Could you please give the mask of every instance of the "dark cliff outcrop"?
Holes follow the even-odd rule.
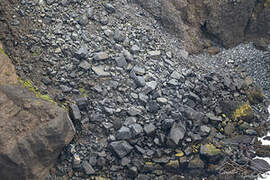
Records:
[[[138,0],[138,3],[155,17],[160,20],[166,29],[177,34],[181,38],[185,40],[186,47],[189,52],[200,52],[206,45],[202,39],[209,38],[214,41],[225,47],[232,47],[242,42],[262,38],[269,39],[270,15],[269,1],[265,0],[244,0],[234,1],[226,0],[228,1],[212,0],[210,1],[196,0]]]

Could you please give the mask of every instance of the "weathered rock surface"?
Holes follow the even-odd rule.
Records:
[[[15,68],[9,59],[4,52],[2,48],[1,42],[0,44],[0,83],[5,84],[7,83],[12,84],[17,82],[17,76],[15,70]]]
[[[186,47],[188,51],[193,52],[200,51],[205,45],[201,38],[203,37],[207,37],[221,44],[226,47],[232,47],[246,40],[254,40],[258,38],[267,37],[269,40],[270,13],[269,2],[264,0],[260,1],[253,0],[243,1],[244,0],[236,1],[223,1],[215,0],[211,1],[195,0],[190,1],[184,0],[138,0],[139,4],[151,13],[155,18],[160,19],[163,25],[170,31],[174,32],[186,41]]]
[[[44,100],[36,98],[28,90],[18,86],[1,85],[0,88],[0,164],[0,173],[1,179],[8,179],[13,180],[20,179],[44,179],[48,173],[50,168],[54,165],[55,161],[65,145],[70,142],[74,135],[74,129],[66,111]]]

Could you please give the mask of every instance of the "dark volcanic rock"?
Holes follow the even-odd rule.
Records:
[[[67,112],[61,108],[53,104],[36,97],[26,89],[16,86],[4,86],[0,85],[0,115],[1,119],[0,124],[0,167],[0,174],[2,179],[8,179],[12,180],[23,179],[43,179],[48,174],[49,170],[54,164],[57,158],[65,145],[70,142],[74,135],[74,128],[72,123],[70,120]]]
[[[115,152],[118,157],[121,158],[125,157],[126,155],[130,153],[133,148],[128,142],[124,141],[115,141],[117,142],[112,142],[110,145],[111,149]]]
[[[182,140],[184,138],[185,134],[185,128],[181,125],[178,123],[174,123],[170,131],[169,135],[168,140],[174,144],[174,145],[178,145],[181,139]]]
[[[253,169],[257,170],[261,172],[265,172],[270,170],[270,166],[268,162],[262,159],[253,159],[250,163],[250,167]]]
[[[186,40],[185,43],[188,51],[193,52],[197,52],[201,50],[204,45],[201,39],[203,35],[207,35],[214,40],[220,43],[226,47],[232,47],[242,42],[247,39],[256,39],[260,37],[267,37],[269,38],[267,34],[270,27],[270,11],[269,4],[264,1],[249,0],[247,1],[222,1],[216,0],[210,1],[196,0],[198,1],[178,0],[174,1],[160,0],[139,0],[138,3],[152,14],[156,19],[160,19],[163,25],[170,31],[175,32],[182,38]]]

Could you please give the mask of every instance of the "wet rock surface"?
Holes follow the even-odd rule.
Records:
[[[1,1],[0,12],[5,16],[0,22],[0,36],[5,45],[6,52],[13,60],[17,71],[23,80],[31,79],[35,85],[41,87],[42,91],[49,93],[60,104],[69,105],[70,114],[77,130],[76,138],[62,151],[57,164],[52,168],[47,180],[60,178],[73,179],[102,178],[119,179],[180,179],[210,177],[229,175],[243,177],[254,177],[262,171],[252,168],[251,162],[257,149],[256,135],[263,134],[261,127],[268,127],[265,123],[268,114],[266,109],[267,99],[256,98],[260,93],[249,94],[255,87],[256,78],[252,82],[250,71],[237,68],[243,62],[245,51],[230,53],[223,50],[214,56],[204,55],[192,57],[184,49],[181,40],[165,32],[151,15],[137,5],[118,0],[108,2],[79,1],[14,1],[18,9],[7,9],[9,1]],[[228,54],[240,59],[237,67],[229,63]],[[12,30],[13,34],[6,32],[7,26]],[[26,22],[31,28],[24,27]],[[248,63],[251,56],[246,56]],[[14,21],[20,21],[14,25]],[[155,6],[159,5],[157,0]],[[263,56],[259,50],[259,55]]]

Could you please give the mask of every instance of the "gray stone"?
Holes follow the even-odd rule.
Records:
[[[95,61],[107,60],[109,57],[107,53],[105,52],[99,52],[95,54],[93,58]]]
[[[72,104],[74,105],[71,105],[71,113],[70,111],[72,119],[77,120],[81,120],[81,114],[79,108],[76,104]]]
[[[83,45],[80,49],[75,52],[75,57],[79,59],[81,59],[86,58],[88,54],[88,50],[87,46]]]
[[[176,120],[170,119],[166,119],[162,121],[162,129],[166,131],[169,131],[173,125],[175,121]]]
[[[136,123],[137,122],[137,118],[135,117],[129,117],[125,120],[124,124],[125,126],[129,126]]]
[[[79,109],[82,110],[86,110],[88,103],[88,101],[86,97],[80,97],[82,98],[78,98],[75,100],[77,105],[78,105]]]
[[[104,6],[107,12],[111,13],[115,13],[116,10],[115,9],[113,5],[109,3],[105,3]]]
[[[165,104],[169,103],[168,102],[168,100],[166,98],[160,97],[156,99],[158,103]]]
[[[222,122],[222,117],[218,117],[211,113],[207,113],[206,116],[213,122]]]
[[[127,61],[132,62],[134,60],[132,54],[130,54],[130,52],[126,50],[123,50],[123,53]]]
[[[147,88],[148,86],[151,91],[155,90],[157,86],[157,82],[155,81],[149,81],[151,82],[147,82],[146,84]]]
[[[148,101],[149,97],[142,93],[139,93],[139,97],[138,95],[140,101],[141,101],[144,106]]]
[[[134,81],[138,87],[144,87],[146,84],[145,80],[143,76],[135,76]]]
[[[185,155],[188,156],[193,153],[193,151],[191,147],[187,147],[184,151]]]
[[[91,67],[91,65],[86,61],[82,61],[79,65],[79,67],[85,70],[89,70]]]
[[[133,70],[135,73],[135,74],[143,76],[145,73],[145,69],[142,67],[136,65],[133,69]]]
[[[79,20],[79,24],[83,26],[86,26],[88,23],[88,16],[86,15],[82,15]]]
[[[185,77],[183,75],[176,71],[173,71],[172,75],[171,73],[171,78],[174,79],[181,80],[179,81],[183,82],[185,81]]]
[[[156,126],[151,123],[149,124],[144,126],[144,132],[148,135],[152,135],[156,130]]]
[[[208,135],[210,133],[211,129],[211,128],[205,125],[201,125],[203,126],[200,126],[200,130],[203,135]]]
[[[63,93],[67,93],[71,91],[73,89],[65,85],[60,85],[60,87]]]
[[[198,155],[197,155],[189,162],[188,167],[188,168],[195,169],[203,169],[205,165],[203,161],[202,161]]]
[[[81,166],[81,159],[78,154],[74,154],[73,157],[72,166],[74,170],[75,168],[75,170],[80,168]]]
[[[135,166],[133,166],[129,168],[128,171],[128,176],[132,178],[135,178],[137,176],[138,172],[138,168]]]
[[[180,124],[175,122],[172,127],[170,131],[168,139],[175,145],[178,145],[180,141],[181,140],[183,139],[185,135],[185,131],[184,127]]]
[[[118,130],[118,131],[116,136],[117,140],[126,140],[131,138],[132,136],[131,130],[127,127],[123,126]]]
[[[94,9],[90,7],[90,8],[87,9],[87,17],[90,19],[92,19],[94,14]]]
[[[139,52],[140,50],[140,49],[137,45],[133,45],[130,50],[131,52],[131,53],[135,54]]]
[[[121,67],[125,68],[123,67],[127,67],[127,65],[128,65],[124,56],[122,55],[120,56],[115,58],[115,60],[117,64],[117,66]]]
[[[224,131],[224,133],[229,136],[232,136],[235,130],[235,127],[233,123],[229,123],[225,126]]]
[[[144,174],[139,174],[136,179],[137,180],[150,180],[151,179],[148,175]]]
[[[133,148],[129,143],[123,140],[124,141],[118,141],[110,143],[110,146],[114,153],[120,158],[122,158],[129,154],[132,150]]]
[[[177,80],[176,79],[172,79],[168,81],[168,84],[173,86],[177,86],[179,84]]]
[[[270,166],[268,162],[262,159],[255,158],[257,159],[253,159],[250,163],[250,167],[255,170],[257,171],[264,172],[268,171],[270,170]]]
[[[151,57],[159,57],[161,54],[162,53],[158,50],[154,51],[148,51],[148,55]]]
[[[187,119],[195,121],[199,121],[203,120],[204,116],[203,114],[194,110],[194,109],[187,106],[185,106],[184,105],[183,110],[181,110],[182,113]]]
[[[182,49],[180,51],[181,56],[185,59],[187,59],[189,55],[189,54],[186,50]]]
[[[112,38],[114,33],[113,32],[112,30],[108,29],[104,31],[104,33],[107,37]]]
[[[121,164],[122,166],[126,166],[126,165],[130,164],[131,160],[129,159],[131,158],[125,157],[121,159]]]
[[[141,135],[143,133],[143,129],[141,125],[136,123],[137,124],[132,124],[129,126],[131,130],[133,136],[135,137]]]
[[[114,34],[114,37],[113,37],[116,42],[123,42],[125,40],[125,36],[124,33],[118,30],[116,30]]]
[[[142,111],[139,109],[135,107],[130,107],[127,112],[130,116],[133,116],[142,115]]]
[[[55,1],[56,0],[46,0],[46,1],[48,5],[52,5]]]
[[[189,135],[192,139],[194,141],[198,141],[202,140],[202,137],[198,134],[190,133]]]
[[[93,168],[87,161],[83,161],[81,166],[82,166],[83,169],[86,175],[91,175],[95,174],[95,170]]]
[[[248,135],[257,135],[257,132],[253,129],[248,129],[244,131],[246,132],[245,133]]]
[[[103,66],[93,66],[92,69],[98,76],[103,77],[107,77],[111,75],[109,72],[104,71],[104,70]]]

